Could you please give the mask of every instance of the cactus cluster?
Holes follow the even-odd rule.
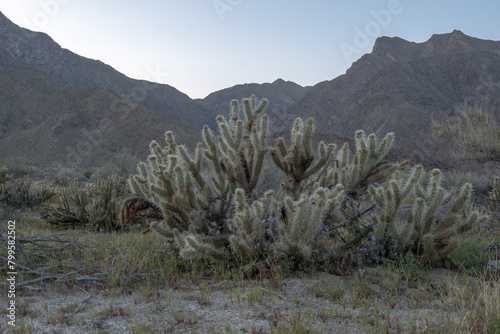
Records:
[[[318,152],[317,156],[314,155],[312,147],[312,138],[314,122],[312,118],[307,119],[305,125],[301,118],[297,118],[294,123],[291,134],[291,141],[287,149],[285,145],[285,141],[282,137],[278,138],[276,146],[270,152],[272,159],[275,164],[286,176],[286,182],[282,185],[284,192],[292,194],[296,197],[305,190],[306,181],[319,172],[330,160],[336,147],[334,144],[326,145],[322,142],[318,146]]]
[[[69,182],[68,188],[61,191],[57,199],[57,205],[50,205],[45,207],[40,214],[41,218],[50,224],[65,227],[72,227],[87,228],[94,231],[115,231],[121,228],[118,218],[121,205],[124,199],[130,196],[125,179],[113,174],[105,180],[98,177],[96,183],[89,183],[83,188],[79,188],[77,179]]]
[[[350,158],[349,146],[346,142],[337,155],[336,159],[337,167],[329,169],[324,179],[326,184],[342,184],[347,189],[347,193],[355,199],[358,199],[364,192],[369,185],[376,183],[382,183],[391,177],[396,170],[404,168],[408,164],[408,160],[399,164],[382,161],[392,146],[394,141],[394,134],[390,133],[378,144],[375,134],[370,134],[367,138],[363,130],[358,130],[355,135],[355,139],[356,147],[354,156]]]
[[[370,186],[369,191],[373,200],[380,209],[380,213],[372,215],[374,236],[378,245],[388,252],[403,252],[410,251],[429,263],[441,263],[447,267],[454,266],[451,255],[458,245],[459,235],[470,230],[473,226],[483,223],[489,218],[472,209],[470,199],[472,188],[470,184],[463,185],[457,195],[455,189],[449,192],[441,187],[442,172],[437,169],[432,170],[428,175],[424,175],[422,166],[415,166],[406,181],[397,171],[387,186],[381,187]],[[411,205],[402,206],[405,202]]]
[[[488,208],[491,212],[500,213],[500,178],[496,177],[495,176],[493,186],[490,192],[489,193],[489,198],[486,199],[486,203]]]
[[[166,146],[162,148],[154,140],[150,146],[151,153],[146,163],[138,163],[138,174],[129,177],[129,187],[136,197],[131,203],[143,199],[147,205],[141,206],[143,214],[154,219],[150,228],[173,240],[183,259],[215,259],[236,257],[263,261],[272,254],[282,254],[301,262],[311,262],[314,253],[337,254],[352,252],[369,242],[384,255],[399,252],[410,251],[424,260],[435,263],[449,260],[451,251],[457,246],[458,235],[486,218],[470,207],[470,185],[465,185],[459,193],[447,192],[440,186],[441,174],[438,170],[431,171],[429,178],[421,166],[415,166],[409,177],[403,177],[402,171],[409,162],[395,163],[383,161],[394,141],[394,134],[390,133],[379,143],[374,133],[367,136],[363,131],[356,132],[353,153],[347,143],[338,151],[335,145],[321,142],[313,151],[314,119],[296,119],[292,127],[289,143],[282,137],[277,139],[275,147],[267,146],[268,115],[261,115],[267,103],[265,99],[258,102],[254,96],[241,102],[232,100],[229,121],[218,115],[218,136],[205,125],[203,132],[203,143],[199,142],[193,155],[184,146],[176,144],[172,132],[166,132]],[[278,191],[259,189],[259,181],[266,158],[270,159],[286,180]],[[408,211],[409,215],[405,217],[401,214]]]
[[[231,232],[228,227],[228,220],[234,212],[234,194],[237,189],[242,189],[249,196],[256,199],[259,197],[256,189],[262,170],[265,155],[267,151],[266,141],[268,120],[267,114],[258,118],[268,102],[263,99],[258,105],[255,97],[243,101],[243,111],[237,101],[232,101],[229,121],[220,115],[217,119],[220,135],[216,137],[208,125],[203,128],[203,144],[199,142],[193,155],[184,146],[175,144],[172,132],[166,132],[166,146],[162,149],[155,141],[150,144],[151,154],[148,159],[148,164],[142,163],[138,165],[139,174],[129,177],[129,184],[132,192],[152,202],[162,211],[163,219],[161,223],[153,223],[152,228],[166,236],[175,238],[185,254],[193,253],[192,248],[197,249],[200,255],[210,258],[224,256],[221,250],[228,245],[228,236]],[[218,232],[222,245],[215,246],[205,242],[201,235],[210,235]],[[208,164],[211,168],[211,173],[205,174]]]

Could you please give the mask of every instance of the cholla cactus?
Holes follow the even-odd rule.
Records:
[[[472,190],[472,186],[468,183],[464,184],[457,195],[453,191],[449,193],[440,187],[441,177],[441,172],[436,169],[431,172],[431,176],[426,190],[417,185],[416,192],[417,198],[413,216],[413,220],[415,236],[412,246],[412,250],[415,254],[420,255],[430,262],[443,262],[449,266],[454,264],[449,255],[455,250],[459,243],[458,236],[468,231],[475,225],[484,223],[488,218],[488,216],[482,215],[478,211],[473,209],[470,198]]]
[[[256,191],[267,149],[266,143],[268,116],[263,114],[258,121],[258,117],[268,103],[264,99],[257,105],[255,95],[251,98],[243,100],[243,111],[236,100],[232,101],[229,122],[221,116],[216,118],[219,125],[220,136],[216,137],[206,125],[203,130],[204,145],[199,142],[194,155],[190,155],[185,147],[176,145],[171,132],[166,133],[167,146],[162,150],[155,141],[150,145],[151,153],[148,166],[144,163],[138,165],[139,175],[130,176],[129,184],[133,192],[152,201],[163,213],[164,223],[158,224],[154,223],[154,229],[160,233],[176,239],[186,258],[193,253],[203,254],[202,257],[211,258],[221,256],[224,252],[215,251],[214,247],[208,245],[199,235],[212,233],[216,231],[226,237],[229,232],[227,224],[233,205],[234,194],[237,188],[241,188],[251,197],[258,198]],[[212,176],[203,173],[203,168],[210,163],[212,169]],[[244,120],[239,116],[243,112]]]
[[[58,197],[58,206],[51,205],[43,209],[40,215],[42,219],[49,223],[57,226],[66,227],[70,226],[75,227],[89,228],[94,231],[115,231],[121,229],[118,218],[120,207],[123,200],[129,196],[125,180],[114,174],[104,180],[98,177],[96,184],[89,184],[83,189],[78,189],[78,183],[76,179],[69,183],[69,187],[61,192]]]
[[[328,215],[330,222],[340,222],[342,218],[340,211],[344,191],[343,186],[339,185],[333,189],[321,188],[316,189],[310,197],[303,193],[297,201],[290,196],[286,196],[283,201],[277,199],[271,191],[267,192],[261,199],[250,204],[245,199],[244,193],[240,188],[236,192],[236,210],[234,218],[228,222],[233,233],[230,238],[231,249],[241,257],[249,256],[258,257],[264,254],[266,250],[275,251],[293,256],[301,261],[310,261],[313,247]],[[323,248],[333,248],[333,242],[328,245],[322,244]],[[337,217],[336,221],[331,217]]]
[[[457,195],[454,190],[448,192],[440,186],[441,180],[441,171],[437,169],[431,171],[426,185],[423,184],[423,166],[416,166],[406,182],[397,172],[392,181],[385,187],[377,187],[371,186],[369,190],[373,199],[383,213],[372,215],[374,236],[378,244],[382,246],[387,252],[400,252],[411,251],[425,261],[432,263],[440,263],[446,266],[454,266],[450,256],[458,245],[458,236],[471,229],[473,225],[481,223],[489,218],[480,214],[471,208],[470,196],[472,188],[470,184],[465,184]],[[411,211],[407,210],[400,211],[403,201],[411,202]]]
[[[387,187],[376,187],[370,184],[369,192],[376,205],[380,208],[381,213],[370,216],[373,221],[374,236],[378,244],[388,251],[390,247],[397,252],[405,251],[408,247],[412,239],[413,227],[411,222],[413,218],[412,213],[408,218],[410,221],[402,227],[397,226],[401,205],[408,197],[420,181],[423,171],[423,166],[416,166],[407,180],[403,179],[398,171]]]
[[[408,161],[401,164],[387,162],[383,162],[383,159],[391,147],[394,141],[394,134],[390,133],[378,144],[375,134],[371,134],[366,138],[364,131],[361,130],[356,132],[355,138],[356,142],[355,155],[350,159],[349,145],[346,142],[336,156],[336,165],[330,166],[325,174],[320,181],[322,185],[330,185],[341,184],[345,187],[347,194],[355,199],[359,198],[370,184],[377,183],[381,183],[389,179],[395,171],[402,168],[408,164]]]
[[[475,223],[484,219],[469,206],[470,186],[466,184],[458,196],[453,192],[449,193],[440,187],[441,172],[434,170],[428,182],[423,182],[423,167],[416,166],[408,178],[404,178],[400,171],[408,162],[402,164],[382,162],[394,141],[394,136],[391,132],[379,143],[373,133],[367,137],[363,131],[356,132],[356,146],[352,158],[347,143],[336,153],[334,145],[319,144],[316,153],[312,149],[313,119],[307,119],[304,123],[299,117],[293,124],[290,142],[287,146],[283,138],[279,138],[275,148],[267,148],[268,115],[260,116],[266,104],[266,99],[256,104],[256,98],[244,99],[242,111],[237,101],[232,101],[229,121],[218,115],[219,135],[215,135],[206,125],[203,130],[203,144],[199,142],[193,155],[183,146],[176,144],[171,131],[166,134],[166,145],[163,149],[155,141],[150,145],[151,153],[147,163],[138,164],[138,175],[129,177],[129,186],[136,196],[123,204],[144,203],[130,208],[128,218],[140,211],[149,210],[156,220],[151,226],[155,231],[173,240],[183,259],[215,259],[235,257],[252,261],[264,259],[275,252],[293,257],[295,261],[310,262],[318,249],[350,252],[369,240],[386,254],[410,250],[430,262],[448,261],[451,252],[457,245],[457,235],[467,230]],[[257,188],[268,151],[278,170],[284,173],[286,180],[278,193]],[[374,203],[359,211],[361,203],[366,204],[367,189]],[[406,209],[412,212],[404,218],[402,213]],[[211,166],[211,173],[207,174],[207,166]]]
[[[314,120],[310,117],[304,125],[302,119],[297,118],[292,128],[290,145],[287,150],[283,137],[278,138],[276,147],[270,151],[272,159],[276,166],[286,174],[286,182],[282,185],[284,192],[293,194],[296,198],[304,191],[305,181],[318,172],[331,160],[334,151],[336,147],[334,144],[326,145],[322,142],[318,145],[318,153],[317,157],[313,154],[312,145],[313,124]]]
[[[14,182],[0,184],[0,201],[14,207],[28,207],[35,206],[44,202],[55,195],[55,191],[52,189],[47,189],[44,184],[41,189],[34,189],[31,187],[32,181],[29,175]]]
[[[488,207],[488,209],[492,212],[499,213],[500,211],[500,178],[496,177],[494,179],[494,184],[490,192],[489,193],[489,198],[486,199],[486,203]]]

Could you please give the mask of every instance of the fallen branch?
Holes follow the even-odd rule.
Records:
[[[82,291],[87,294],[87,296],[74,311],[70,314],[67,314],[63,316],[66,318],[66,319],[72,316],[78,312],[79,310],[83,305],[91,296],[91,294],[82,288],[77,285],[74,285],[74,286]]]

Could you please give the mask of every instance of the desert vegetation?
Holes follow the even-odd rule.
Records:
[[[114,332],[113,324],[120,323],[130,333],[333,333],[337,332],[398,333],[495,332],[500,330],[500,305],[498,259],[500,253],[499,180],[490,186],[483,176],[426,169],[409,161],[390,162],[385,159],[396,138],[391,132],[381,139],[360,130],[355,133],[354,147],[322,143],[313,148],[314,119],[295,119],[288,137],[280,137],[272,145],[266,136],[273,121],[264,113],[267,102],[254,97],[231,103],[229,117],[217,116],[218,132],[204,126],[201,142],[192,151],[175,141],[174,133],[166,132],[164,146],[152,141],[148,161],[138,163],[136,172],[127,179],[113,173],[125,172],[134,158],[125,150],[116,159],[119,169],[111,165],[89,174],[65,171],[64,175],[87,174],[86,179],[41,179],[35,185],[27,177],[16,179],[5,167],[0,192],[2,222],[15,219],[17,236],[18,304],[19,326],[14,330],[2,322],[0,329],[15,332],[63,331],[68,328],[97,333]],[[64,291],[79,297],[57,304],[32,303],[47,291]],[[2,225],[2,247],[6,247],[6,227]],[[484,206],[473,200],[479,196],[484,198]],[[480,192],[473,186],[482,180]]]

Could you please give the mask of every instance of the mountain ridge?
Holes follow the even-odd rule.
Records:
[[[150,83],[144,80],[131,79],[103,62],[83,57],[63,48],[45,33],[37,32],[31,32],[12,23],[0,11],[0,34],[5,37],[0,39],[0,49],[4,49],[14,58],[35,66],[60,83],[83,87],[105,87],[127,101],[141,105],[149,109],[157,111],[169,117],[174,117],[186,126],[195,131],[201,130],[205,124],[215,127],[215,115],[201,106],[184,93],[169,85],[156,83]]]
[[[277,132],[287,130],[293,121],[287,112],[287,107],[302,97],[310,87],[303,87],[291,81],[286,81],[280,78],[270,83],[265,83],[261,84],[253,83],[240,84],[213,92],[203,99],[196,100],[207,109],[213,110],[215,114],[226,116],[229,111],[229,107],[232,100],[241,100],[249,97],[254,94],[258,99],[268,98],[268,104],[265,111],[270,117],[272,125],[269,129],[270,132]]]
[[[304,87],[281,78],[263,84],[249,83],[236,85],[212,93],[201,99],[192,99],[172,86],[129,78],[102,62],[77,55],[61,47],[46,34],[34,32],[16,26],[0,12],[0,143],[0,150],[5,158],[21,154],[35,162],[71,162],[71,154],[85,166],[95,166],[103,163],[109,155],[125,147],[132,147],[132,153],[147,155],[147,146],[151,140],[161,138],[166,130],[173,130],[180,143],[192,146],[200,140],[199,132],[205,123],[216,130],[215,115],[220,114],[227,117],[232,99],[240,100],[254,94],[259,98],[266,98],[270,101],[265,112],[270,115],[271,131],[276,135],[289,131],[296,117],[314,117],[318,138],[352,138],[356,130],[362,129],[368,133],[375,132],[380,139],[388,132],[396,133],[396,148],[401,156],[407,155],[417,161],[430,160],[443,163],[451,161],[451,142],[433,135],[429,125],[432,118],[451,120],[457,117],[456,106],[465,103],[480,103],[489,107],[498,115],[500,103],[500,42],[471,37],[458,30],[445,34],[434,34],[427,41],[419,43],[407,41],[398,37],[381,37],[376,40],[371,53],[365,54],[340,76],[331,80]],[[89,155],[82,154],[85,150],[82,143],[91,143],[97,132],[106,145],[101,151],[94,144]],[[54,150],[59,141],[66,145],[64,156]],[[107,120],[114,124],[113,131],[102,131]],[[44,149],[33,149],[34,144]]]
[[[452,160],[452,143],[434,135],[429,127],[432,118],[442,119],[457,118],[456,107],[463,104],[480,104],[492,109],[498,115],[500,103],[500,42],[476,39],[456,30],[449,34],[433,35],[428,41],[420,43],[409,42],[399,38],[381,37],[376,41],[372,52],[363,56],[348,69],[345,74],[329,81],[319,83],[311,88],[301,99],[289,107],[289,111],[295,117],[315,116],[318,131],[334,133],[342,137],[351,138],[358,129],[376,133],[380,138],[390,131],[396,133],[396,147],[408,151],[410,156],[417,156],[422,159],[435,159],[443,162]]]

